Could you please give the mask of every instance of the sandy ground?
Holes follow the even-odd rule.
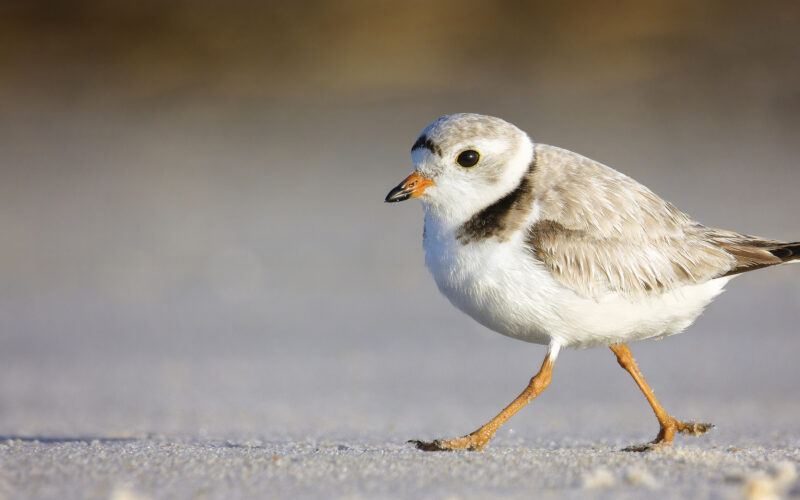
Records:
[[[798,454],[795,443],[767,440],[768,445],[743,448],[712,446],[682,446],[657,454],[641,455],[621,453],[615,446],[576,443],[572,441],[510,442],[504,439],[494,448],[478,455],[466,453],[424,454],[395,443],[365,442],[361,439],[322,441],[215,440],[156,436],[137,438],[10,440],[0,445],[4,462],[2,481],[9,498],[232,498],[532,498],[641,498],[646,495],[656,495],[660,498],[778,498],[800,495],[796,482]]]

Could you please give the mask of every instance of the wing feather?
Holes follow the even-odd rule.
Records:
[[[536,145],[537,167],[533,175],[533,197],[539,208],[537,221],[527,229],[526,241],[534,255],[545,264],[559,281],[582,295],[595,296],[611,291],[633,296],[660,293],[688,283],[697,283],[791,261],[800,261],[800,242],[786,243],[704,226],[629,177],[599,163],[567,150],[545,145]]]
[[[539,218],[528,230],[526,240],[535,256],[546,265],[559,281],[583,295],[598,296],[610,290],[633,296],[665,292],[688,282],[701,282],[724,275],[736,267],[738,256],[728,249],[737,248],[733,242],[742,241],[745,236],[704,227],[634,180],[599,163],[571,152],[550,146],[537,145],[538,166],[533,181],[535,198],[539,205]]]

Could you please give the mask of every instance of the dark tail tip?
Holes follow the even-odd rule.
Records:
[[[794,242],[769,250],[771,254],[785,262],[793,260],[800,258],[800,242]]]

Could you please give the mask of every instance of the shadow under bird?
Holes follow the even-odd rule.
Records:
[[[625,342],[677,334],[687,328],[732,278],[740,273],[789,262],[800,262],[800,242],[784,243],[702,225],[631,178],[597,162],[567,150],[534,142],[519,128],[499,118],[475,114],[456,114],[438,118],[423,131],[410,150],[415,170],[386,196],[386,203],[419,198],[424,210],[423,244],[426,264],[442,293],[458,308],[486,327],[509,337],[549,346],[544,362],[523,392],[494,418],[469,435],[448,440],[412,441],[421,450],[483,449],[505,421],[548,387],[556,358],[563,347],[609,346],[621,366],[632,376],[654,410],[661,429],[653,442],[628,449],[642,451],[671,445],[676,432],[699,436],[714,426],[706,423],[679,421],[664,410],[645,380]]]

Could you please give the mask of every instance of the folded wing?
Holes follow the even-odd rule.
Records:
[[[709,227],[700,224],[634,180],[599,163],[572,152],[551,146],[537,145],[537,169],[534,180],[538,216],[534,224],[527,228],[526,240],[532,253],[566,286],[585,296],[599,296],[608,291],[634,296],[663,293],[689,283],[696,283],[800,259],[800,243],[782,243]]]

